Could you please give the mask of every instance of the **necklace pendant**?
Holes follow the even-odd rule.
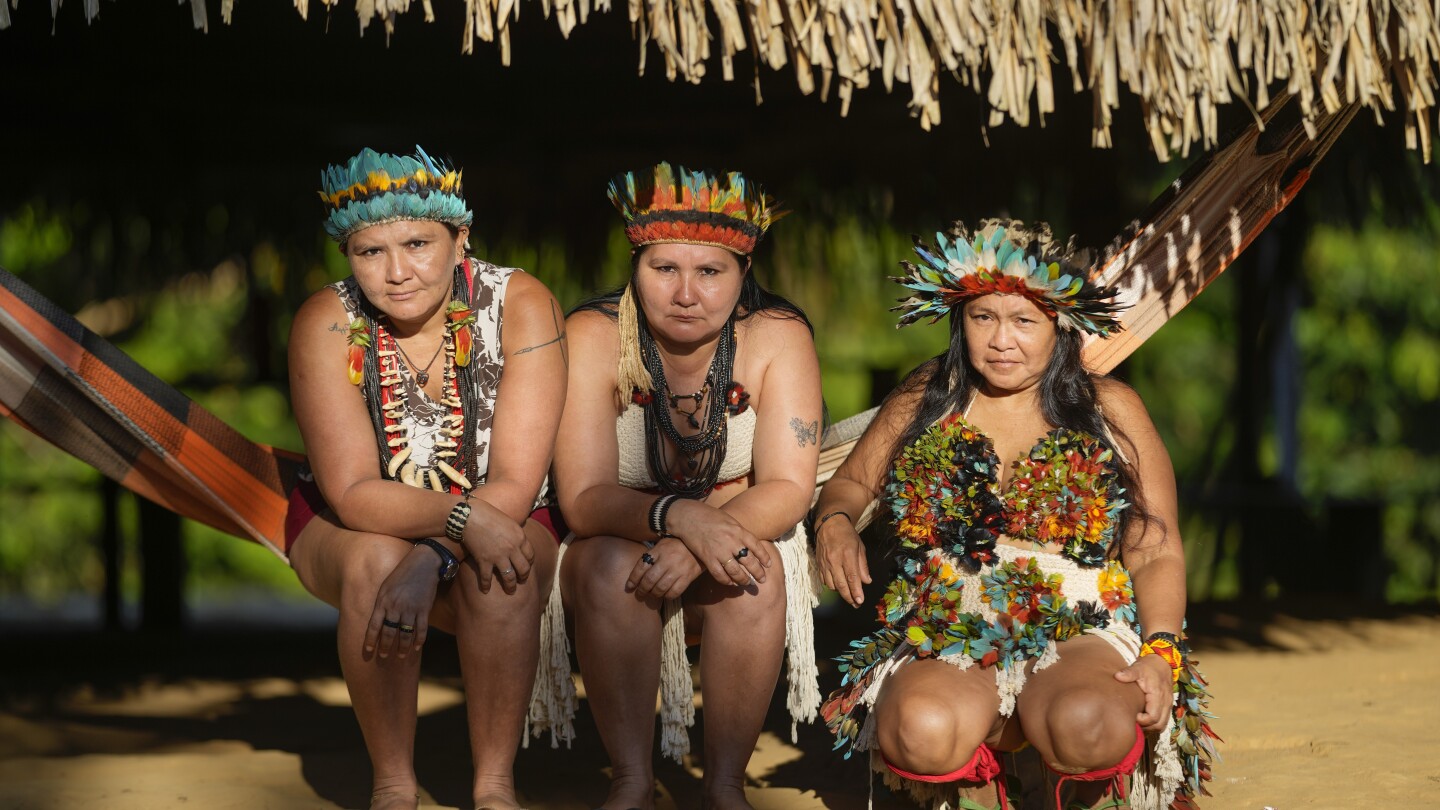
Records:
[[[690,426],[697,429],[700,427],[699,423],[697,420],[694,412],[686,414],[687,420]]]
[[[697,462],[693,456],[686,456],[686,462],[687,466],[692,473],[697,467]]]
[[[423,387],[428,384],[429,376],[428,372],[424,371],[419,371],[416,376],[416,380],[419,386]]]

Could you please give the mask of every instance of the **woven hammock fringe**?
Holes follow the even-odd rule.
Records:
[[[986,98],[989,128],[1010,121],[1024,127],[1054,111],[1054,65],[1062,61],[1070,70],[1072,91],[1090,90],[1094,95],[1093,145],[1110,147],[1112,114],[1126,89],[1137,97],[1154,152],[1162,161],[1199,143],[1208,150],[1218,143],[1218,106],[1238,102],[1253,110],[1266,106],[1276,85],[1296,98],[1307,123],[1356,101],[1376,114],[1402,108],[1406,145],[1431,159],[1431,126],[1440,85],[1440,0],[626,0],[629,20],[640,45],[639,70],[644,73],[649,42],[657,46],[668,79],[700,83],[717,44],[723,79],[733,80],[735,55],[750,48],[755,62],[757,103],[759,64],[778,70],[791,65],[801,92],[827,98],[834,87],[844,115],[855,90],[867,88],[875,72],[888,92],[898,82],[910,85],[910,112],[925,130],[940,123],[939,80],[944,72]],[[475,41],[498,44],[503,65],[510,63],[510,21],[518,19],[521,0],[467,0],[461,51],[473,54]],[[608,0],[539,0],[566,37],[594,11],[610,11]],[[355,0],[361,34],[378,18],[388,37],[413,0]],[[195,27],[208,30],[205,0],[189,0]],[[8,7],[19,0],[0,0],[0,30],[10,25]],[[221,18],[229,24],[235,0],[221,0]],[[86,19],[98,16],[98,0],[85,0]],[[419,0],[427,23],[435,20],[430,0]],[[298,13],[306,19],[310,0],[294,0]],[[329,9],[342,0],[320,0]]]

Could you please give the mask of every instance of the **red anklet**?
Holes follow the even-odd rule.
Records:
[[[899,768],[881,754],[882,761],[889,770],[906,779],[929,783],[945,783],[959,781],[967,781],[988,784],[1001,777],[996,786],[1001,809],[1009,806],[1003,776],[1003,768],[996,756],[994,749],[987,745],[983,744],[978,747],[970,760],[960,768],[945,774],[923,774],[915,773]]]
[[[1145,737],[1142,729],[1137,724],[1135,742],[1130,750],[1120,762],[1110,767],[1076,774],[1063,773],[1055,769],[1046,761],[1046,767],[1059,775],[1055,793],[1056,810],[1063,810],[1061,802],[1061,791],[1066,780],[1071,780],[1089,782],[1113,780],[1119,799],[1127,799],[1127,792],[1122,776],[1128,776],[1134,772],[1144,752]]]

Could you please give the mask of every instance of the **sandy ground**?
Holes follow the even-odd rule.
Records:
[[[368,795],[368,766],[333,654],[333,640],[323,630],[197,629],[178,637],[0,632],[0,806],[3,810],[362,807]],[[1197,611],[1197,657],[1213,684],[1218,730],[1227,741],[1206,808],[1440,808],[1440,617],[1434,611],[1300,620],[1270,608],[1241,609],[1231,606]],[[750,766],[751,800],[759,810],[865,807],[868,793],[862,766],[833,755],[822,728],[801,728],[799,745],[790,744],[788,720],[774,709]],[[435,643],[427,650],[417,753],[425,807],[468,808],[468,756],[453,644]],[[533,810],[590,808],[604,796],[605,761],[588,714],[582,707],[575,748],[554,750],[542,739],[521,753],[518,772],[523,798]],[[667,764],[659,770],[662,809],[698,807],[698,769]],[[836,649],[849,628],[822,621],[821,650]],[[877,808],[911,806],[878,791]],[[835,674],[824,673],[821,688],[832,687]]]

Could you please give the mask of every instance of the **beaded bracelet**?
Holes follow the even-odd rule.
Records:
[[[463,533],[471,513],[472,507],[468,500],[462,500],[455,505],[447,517],[445,525],[445,534],[448,539],[458,543],[463,542]]]
[[[815,523],[813,529],[812,534],[818,537],[818,533],[825,523],[829,519],[838,515],[842,515],[853,524],[853,519],[848,512],[841,510],[836,510],[827,513],[820,517]]]
[[[1153,634],[1150,640],[1143,644],[1140,650],[1139,656],[1156,655],[1162,658],[1170,667],[1172,675],[1172,684],[1178,683],[1184,664],[1184,658],[1179,648],[1168,639],[1156,637],[1162,634]]]
[[[669,494],[658,497],[652,505],[649,514],[649,521],[650,527],[657,537],[664,538],[673,537],[668,531],[666,520],[668,512],[675,501],[679,499],[678,495]]]

